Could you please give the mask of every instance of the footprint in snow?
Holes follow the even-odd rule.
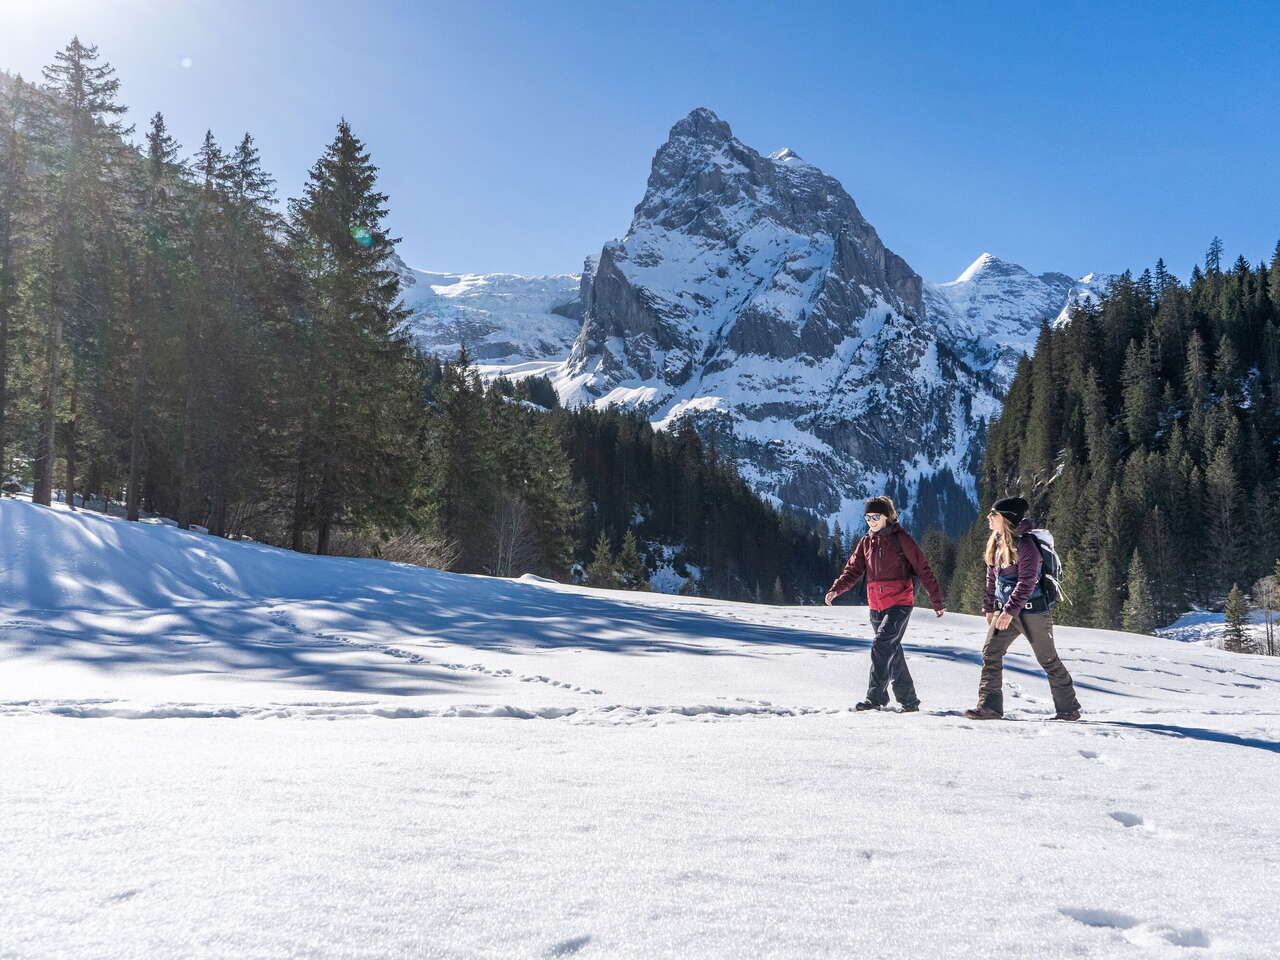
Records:
[[[1143,817],[1135,813],[1124,811],[1114,811],[1109,813],[1109,817],[1120,823],[1127,828],[1144,825],[1145,822]]]
[[[1078,752],[1080,756],[1086,759],[1099,759],[1100,754],[1094,751],[1088,750],[1079,750]]]
[[[1059,913],[1086,926],[1122,931],[1125,939],[1138,946],[1159,946],[1165,944],[1189,948],[1208,948],[1212,942],[1209,934],[1201,928],[1177,928],[1167,924],[1145,923],[1132,916],[1116,911],[1091,908],[1060,908]]]
[[[580,937],[569,939],[553,945],[549,950],[547,954],[548,957],[560,957],[573,955],[579,951],[591,941],[591,935],[586,935]]]

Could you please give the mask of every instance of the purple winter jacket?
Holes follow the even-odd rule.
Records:
[[[996,584],[999,577],[1017,576],[1017,583],[1001,611],[1016,616],[1025,611],[1025,606],[1038,585],[1042,564],[1040,551],[1029,534],[1034,524],[1028,519],[1024,519],[1015,530],[1017,541],[1017,556],[1015,564],[998,569],[988,564],[986,568],[986,582],[983,613],[996,612]]]

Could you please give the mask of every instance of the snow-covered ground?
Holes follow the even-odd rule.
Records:
[[[925,713],[850,713],[865,684],[869,630],[862,608],[772,607],[454,575],[374,561],[307,557],[169,528],[2,500],[0,520],[0,958],[407,957],[1273,958],[1280,952],[1275,878],[1280,874],[1280,662],[1159,638],[1060,627],[1059,648],[1076,678],[1089,723],[1053,723],[1047,682],[1021,643],[1007,661],[1009,722],[973,723],[959,714],[974,701],[982,623],[972,616],[916,614],[907,642]]]
[[[1172,624],[1157,631],[1159,635],[1176,640],[1220,648],[1224,646],[1226,634],[1226,619],[1224,613],[1204,610],[1195,610],[1184,614]],[[1251,610],[1245,628],[1257,649],[1262,650],[1265,646],[1266,624],[1262,610]],[[1273,611],[1270,615],[1274,633],[1280,633],[1280,615]]]

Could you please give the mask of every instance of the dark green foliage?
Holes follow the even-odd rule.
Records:
[[[723,458],[686,422],[669,431],[656,431],[641,414],[616,408],[581,407],[552,414],[561,425],[573,475],[586,504],[579,545],[595,543],[602,533],[616,544],[631,530],[641,543],[664,550],[677,574],[684,577],[691,566],[701,572],[697,594],[730,599],[756,599],[758,583],[762,600],[770,591],[770,584],[779,580],[783,597],[819,599],[846,561],[849,544],[837,551],[831,535],[815,527],[811,520],[776,511],[749,488],[731,461]],[[578,560],[586,565],[594,554],[579,547]]]
[[[623,584],[614,550],[607,534],[602,530],[592,547],[592,557],[585,569],[585,581],[588,586],[614,589],[621,588]]]
[[[1251,610],[1248,602],[1238,585],[1233,585],[1227,597],[1224,609],[1226,625],[1224,636],[1224,647],[1231,652],[1245,653],[1252,652],[1252,642],[1247,630],[1248,615]]]
[[[1070,323],[1041,334],[1036,353],[1021,363],[1000,418],[991,426],[980,478],[981,502],[1016,492],[1029,498],[1035,522],[1052,530],[1064,559],[1066,599],[1054,612],[1059,622],[1108,627],[1170,621],[1189,606],[1222,604],[1228,583],[1253,582],[1268,571],[1280,548],[1280,253],[1280,245],[1268,264],[1254,267],[1242,258],[1224,271],[1219,240],[1214,240],[1205,266],[1184,286],[1159,263],[1153,273],[1121,276],[1100,303],[1078,310]],[[986,528],[981,518],[957,545],[956,606],[972,608],[978,573]]]
[[[1142,634],[1151,634],[1157,625],[1155,609],[1146,568],[1138,551],[1135,550],[1129,563],[1127,586],[1127,594],[1122,613],[1122,623],[1125,630]]]
[[[624,536],[622,546],[618,553],[616,563],[618,576],[623,587],[627,589],[646,589],[649,583],[649,575],[647,567],[640,555],[638,544],[632,530],[628,529]]]

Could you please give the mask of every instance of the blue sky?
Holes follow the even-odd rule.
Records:
[[[695,106],[711,107],[749,144],[765,153],[786,145],[840,179],[887,243],[928,280],[950,279],[984,249],[1038,271],[1140,270],[1160,256],[1184,279],[1216,233],[1230,256],[1269,257],[1280,235],[1279,2],[1252,0],[1223,3],[832,3],[424,2],[300,0],[0,0],[0,66],[33,77],[74,32],[116,66],[136,122],[161,109],[188,150],[209,127],[226,144],[251,131],[284,196],[293,195],[343,114],[373,151],[406,261],[426,269],[539,273],[575,271],[605,241],[623,234],[643,190],[652,156],[673,123]]]

